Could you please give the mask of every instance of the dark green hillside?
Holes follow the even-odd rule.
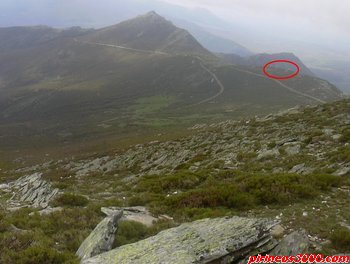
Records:
[[[52,28],[45,26],[34,26],[32,27],[20,27],[0,28],[0,53],[8,52],[14,50],[24,49],[46,43],[52,40],[57,39],[61,37],[74,37],[82,35],[93,30],[88,30],[78,27],[74,27],[69,29],[61,30]]]
[[[98,30],[84,30],[77,28],[66,30],[57,30],[44,27],[0,29],[0,33],[5,37],[0,39],[0,146],[13,148],[30,144],[50,145],[64,142],[67,145],[76,143],[106,140],[111,137],[123,137],[135,132],[137,137],[161,134],[167,132],[181,131],[195,123],[217,121],[233,118],[240,118],[287,108],[297,105],[313,104],[342,98],[342,94],[333,86],[326,82],[313,77],[299,77],[283,83],[268,79],[261,75],[261,69],[244,66],[225,65],[216,57],[203,48],[189,33],[176,27],[172,23],[152,12],[117,25]]]

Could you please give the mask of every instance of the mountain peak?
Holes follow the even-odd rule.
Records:
[[[128,20],[131,21],[141,21],[141,23],[151,23],[162,24],[166,24],[169,26],[173,26],[175,27],[171,21],[169,21],[165,18],[154,11],[151,11],[145,14],[141,15],[138,16],[138,17]]]
[[[128,20],[116,25],[98,30],[92,34],[87,36],[89,41],[107,44],[116,44],[120,46],[141,50],[152,51],[159,51],[176,54],[183,53],[187,54],[191,53],[198,54],[204,54],[208,55],[211,53],[201,46],[196,39],[185,30],[178,28],[174,24],[158,14],[154,11],[152,11]]]
[[[144,15],[144,16],[157,17],[161,17],[162,18],[159,14],[152,10],[152,11],[149,12]]]

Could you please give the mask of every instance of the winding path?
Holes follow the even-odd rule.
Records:
[[[190,106],[195,106],[206,103],[215,99],[225,92],[225,87],[215,73],[212,72],[204,63],[203,59],[198,56],[193,56],[198,59],[201,67],[202,68],[211,75],[218,85],[220,89],[218,93],[210,97]],[[116,48],[131,51],[150,54],[163,55],[175,55],[169,53],[158,51],[146,50],[130,48],[118,45],[116,45],[94,42],[83,42],[83,43],[96,45],[100,46]],[[289,91],[300,96],[302,96],[318,102],[319,103],[327,103],[320,99],[305,93],[299,91],[285,84],[278,80],[270,79]],[[269,77],[263,76],[265,75],[255,73],[250,71],[240,69],[233,67],[234,70],[263,78],[267,79]]]
[[[213,73],[210,69],[205,66],[203,61],[200,57],[196,56],[196,57],[200,62],[200,66],[212,76],[217,83],[220,88],[220,91],[216,94],[215,95],[208,98],[197,103],[192,105],[193,106],[199,105],[213,100],[218,97],[225,92],[225,88],[224,86],[215,73]]]

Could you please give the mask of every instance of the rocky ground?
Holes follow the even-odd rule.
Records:
[[[304,228],[310,244],[309,250],[321,252],[339,252],[350,250],[347,244],[350,240],[349,188],[350,166],[350,100],[302,109],[296,108],[266,117],[210,124],[199,124],[189,128],[193,132],[191,136],[172,141],[160,142],[156,141],[134,146],[123,151],[111,152],[105,155],[95,154],[83,159],[69,158],[47,162],[34,166],[1,171],[0,200],[3,213],[0,233],[5,239],[17,229],[26,232],[39,232],[42,240],[48,239],[58,252],[75,253],[82,242],[103,218],[106,223],[115,222],[116,218],[110,215],[105,218],[98,212],[102,206],[124,208],[124,220],[136,222],[150,229],[156,221],[161,223],[147,235],[140,236],[145,238],[171,226],[177,226],[184,222],[205,218],[226,219],[217,217],[239,216],[249,219],[268,219],[277,220],[283,228],[282,237]],[[63,245],[67,239],[58,235],[59,229],[49,232],[35,230],[45,221],[59,221],[60,217],[74,220],[74,211],[83,214],[92,214],[91,219],[84,219],[85,227],[80,226],[72,227],[71,233],[77,234],[76,243],[69,248]],[[29,224],[18,221],[17,216],[34,217],[36,222]],[[117,247],[114,239],[116,228],[112,233],[109,245],[103,251]],[[107,255],[86,263],[106,263]],[[145,241],[134,246],[143,250]],[[81,258],[87,253],[83,250],[78,254]],[[26,250],[31,244],[17,250]],[[7,249],[7,255],[11,255],[12,249]],[[208,233],[210,240],[216,237]],[[209,232],[210,220],[206,220],[208,227]],[[165,243],[159,237],[161,246]],[[101,240],[101,236],[97,236],[96,240]],[[171,235],[170,231],[163,236]],[[141,239],[130,239],[134,242]]]

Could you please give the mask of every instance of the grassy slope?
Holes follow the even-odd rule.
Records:
[[[349,202],[349,178],[333,176],[336,164],[343,164],[350,161],[349,147],[344,144],[349,141],[349,127],[344,122],[349,114],[349,101],[344,101],[313,108],[309,108],[300,113],[281,116],[269,121],[259,122],[254,119],[229,125],[222,124],[210,129],[199,130],[188,137],[181,137],[168,143],[179,142],[184,149],[192,149],[198,154],[173,171],[156,175],[147,175],[143,177],[130,177],[130,173],[138,173],[138,167],[127,169],[117,168],[109,172],[92,172],[82,178],[74,176],[73,172],[64,168],[65,164],[78,159],[70,156],[62,163],[52,162],[48,168],[43,170],[44,177],[67,194],[72,193],[89,197],[88,205],[76,207],[75,202],[83,199],[77,195],[75,200],[67,202],[62,198],[56,201],[55,205],[61,205],[66,208],[49,216],[29,215],[32,209],[22,209],[14,213],[0,213],[0,242],[4,249],[0,255],[1,260],[26,258],[30,255],[35,256],[37,263],[44,263],[40,256],[50,253],[54,259],[73,259],[73,254],[80,244],[102,217],[99,208],[103,206],[145,205],[157,214],[169,214],[175,218],[175,224],[200,218],[233,215],[280,218],[283,225],[290,231],[304,227],[320,244],[312,253],[332,254],[349,250],[349,231],[341,225],[348,222],[350,216],[347,209]],[[174,224],[161,222],[152,229],[133,223],[122,224],[117,237],[120,244],[128,243],[142,239]],[[285,154],[285,146],[277,146],[277,141],[296,137],[302,145],[301,152],[292,156]],[[301,175],[285,172],[273,172],[276,167],[287,171],[295,165],[303,163],[316,169],[311,174]],[[265,146],[272,148],[279,147],[280,156],[256,160],[256,151]],[[10,164],[0,163],[2,180],[19,177],[22,173],[15,173]],[[224,153],[237,154],[237,168],[227,168],[219,156]],[[146,106],[151,101],[161,105],[169,102],[168,98],[150,98],[138,102],[138,109],[154,111]],[[87,158],[91,159],[123,152],[107,153],[102,150]],[[333,129],[333,134],[341,134],[340,138],[336,140],[324,132],[324,128]],[[28,231],[31,236],[11,230],[10,224]],[[194,171],[189,168],[199,162],[201,169]],[[243,142],[236,147],[228,147],[236,141]],[[153,145],[145,144],[144,151]],[[196,139],[203,143],[196,145]],[[207,139],[217,138],[208,143]]]

